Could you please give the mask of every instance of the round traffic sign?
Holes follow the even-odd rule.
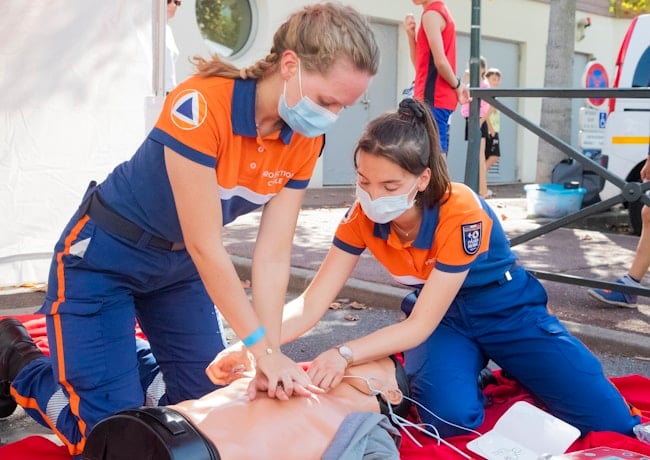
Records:
[[[609,81],[607,72],[604,66],[599,61],[590,61],[586,66],[584,75],[582,81],[585,88],[597,88],[604,89],[609,87]],[[588,104],[595,108],[605,105],[606,98],[588,98],[587,100]]]

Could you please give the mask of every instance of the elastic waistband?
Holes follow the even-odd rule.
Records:
[[[147,239],[145,246],[165,251],[176,251],[185,249],[185,244],[182,242],[172,242],[160,237],[153,235],[122,216],[105,203],[99,194],[96,190],[90,190],[90,192],[85,198],[81,206],[81,211],[82,215],[87,214],[93,219],[100,228],[110,233],[128,240],[136,244]]]

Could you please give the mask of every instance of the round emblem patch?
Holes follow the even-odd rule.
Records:
[[[174,124],[181,129],[186,130],[191,130],[199,127],[205,120],[207,113],[207,102],[204,96],[199,92],[193,89],[189,89],[181,92],[177,95],[172,104],[171,119]]]

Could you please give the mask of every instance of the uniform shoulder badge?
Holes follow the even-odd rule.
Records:
[[[482,223],[481,221],[473,223],[465,224],[461,226],[462,235],[463,247],[464,252],[469,255],[473,255],[477,253],[481,245],[482,235]]]
[[[205,98],[199,91],[193,89],[189,89],[181,92],[176,96],[172,104],[171,111],[171,121],[179,128],[185,130],[191,130],[200,127],[205,120],[207,113],[207,102]]]

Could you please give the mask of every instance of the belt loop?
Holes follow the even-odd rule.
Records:
[[[136,243],[136,247],[144,248],[148,247],[153,235],[149,232],[143,231],[139,239]]]
[[[89,184],[85,192],[81,203],[79,207],[79,216],[82,217],[87,214],[93,195],[97,187],[97,181],[92,180]]]
[[[91,193],[95,191],[93,190],[97,187],[97,183],[95,180],[91,180],[84,195],[84,199],[86,199],[89,195]]]

